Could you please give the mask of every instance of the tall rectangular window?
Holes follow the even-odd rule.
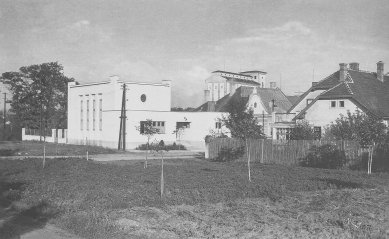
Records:
[[[331,108],[335,108],[336,106],[336,101],[331,101]]]
[[[86,130],[89,131],[89,100],[87,100],[86,103],[87,110],[86,115]]]
[[[93,131],[95,131],[96,117],[96,102],[94,98],[93,100]]]
[[[99,130],[102,131],[102,99],[99,99]]]
[[[343,101],[339,101],[339,107],[343,107],[341,108],[345,107],[345,102]]]
[[[80,103],[80,130],[83,130],[83,100],[81,100]]]

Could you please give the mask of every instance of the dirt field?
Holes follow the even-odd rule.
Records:
[[[188,160],[167,160],[164,166],[165,194],[160,199],[160,183],[161,167],[159,159],[151,161],[148,168],[144,169],[142,161],[131,161],[105,164],[89,161],[56,159],[49,160],[43,170],[41,160],[0,160],[0,167],[0,238],[12,238],[33,231],[49,223],[82,237],[89,238],[280,238],[288,237],[295,238],[315,237],[320,238],[389,238],[389,173],[382,173],[369,176],[364,172],[316,169],[275,165],[252,164],[252,183],[248,182],[246,165],[242,162],[218,163],[198,159]],[[19,219],[26,215],[34,219],[30,224]],[[18,213],[8,214],[11,210]]]

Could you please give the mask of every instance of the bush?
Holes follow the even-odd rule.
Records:
[[[13,156],[17,154],[19,150],[17,149],[0,149],[0,156]]]
[[[150,144],[148,148],[147,145],[148,144],[142,144],[137,147],[136,146],[136,150],[148,150],[146,149],[153,150],[157,150],[155,149],[162,150],[168,150],[166,151],[175,150],[187,150],[185,146],[181,144],[176,144],[175,142],[172,144],[166,144],[166,146],[162,140],[159,142],[163,142],[163,144]]]
[[[308,155],[304,158],[300,159],[299,165],[305,167],[321,168],[328,169],[337,169],[342,167],[346,162],[346,157],[345,152],[338,149],[333,145],[327,144],[320,146],[312,146],[309,151]]]
[[[381,147],[379,147],[374,151],[373,156],[372,167],[372,171],[377,172],[389,172],[389,145],[384,145]],[[350,169],[355,170],[363,171],[367,170],[368,164],[368,159],[369,155],[368,152],[364,152],[361,156],[360,160],[355,163],[355,164],[351,165]]]
[[[228,148],[222,147],[217,157],[212,160],[212,161],[219,162],[225,162],[234,160],[243,156],[245,152],[245,146],[240,146],[242,147],[234,148]]]

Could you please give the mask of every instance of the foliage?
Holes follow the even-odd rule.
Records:
[[[212,130],[210,130],[210,134],[206,135],[204,139],[205,141],[205,143],[210,143],[213,139],[218,138],[228,138],[228,135],[225,134],[221,132],[222,133],[218,133]]]
[[[149,145],[149,142],[152,136],[153,136],[159,132],[159,129],[158,129],[153,126],[153,121],[151,119],[147,119],[146,122],[145,120],[141,126],[138,126],[135,128],[139,131],[141,135],[145,135],[147,138],[147,142]]]
[[[148,147],[147,144],[142,144],[136,147],[136,150],[148,150],[146,149],[153,150],[163,150],[167,151],[174,150],[187,150],[185,146],[180,144],[176,144],[175,142],[172,144],[164,144],[161,149],[161,146],[157,144],[150,144]],[[159,141],[161,142],[162,141],[163,143],[163,140]]]
[[[172,106],[171,111],[180,112],[185,112],[183,111],[187,112],[191,112],[195,110],[195,108],[191,107],[184,108],[180,107],[173,107]]]
[[[57,62],[51,62],[34,65],[21,67],[18,72],[6,72],[1,75],[0,80],[7,85],[12,94],[11,111],[16,113],[17,118],[19,119],[22,126],[33,128],[40,128],[41,118],[42,118],[43,127],[48,129],[55,128],[67,128],[67,83],[75,80],[67,77],[63,73],[63,67]]]
[[[382,144],[384,145],[379,145],[374,152],[373,156],[374,158],[374,164],[372,164],[372,170],[376,172],[389,172],[389,144]],[[368,164],[368,160],[369,156],[368,152],[366,152],[362,154],[361,159],[354,164],[349,167],[353,170],[365,170],[365,169]]]
[[[0,149],[0,156],[12,156],[18,153],[19,150],[17,149]]]
[[[384,143],[388,136],[386,133],[387,127],[379,120],[358,110],[352,114],[348,111],[347,116],[342,115],[331,124],[327,130],[329,135],[330,134],[337,139],[346,140],[354,140],[358,142],[361,146],[366,147],[375,144],[380,144]]]
[[[345,152],[340,150],[336,148],[336,146],[329,144],[318,146],[312,146],[308,154],[305,158],[300,159],[300,166],[307,167],[319,168],[332,169],[337,169],[342,168],[345,163],[346,163],[346,159]]]
[[[111,154],[120,153],[120,151],[113,149],[97,146],[87,145],[89,146],[82,145],[62,144],[44,142],[47,156],[85,156],[86,150],[92,155],[101,154]],[[43,152],[43,143],[38,141],[17,141],[15,142],[6,142],[0,143],[0,151],[13,150],[14,155],[29,156],[42,156]]]
[[[292,128],[291,135],[291,140],[311,140],[315,139],[315,136],[313,128],[311,127],[307,121],[303,120],[304,121],[299,121],[293,129]]]
[[[240,146],[242,147],[232,148],[228,148],[222,147],[218,155],[215,159],[212,159],[212,161],[221,162],[225,162],[234,160],[239,158],[243,156],[245,152],[245,146]]]
[[[230,105],[228,105],[227,110],[229,114],[227,116],[223,116],[221,120],[224,125],[229,129],[232,137],[242,139],[244,140],[250,138],[264,138],[263,128],[259,124],[258,119],[255,117],[252,109],[247,109],[245,100],[232,100]]]

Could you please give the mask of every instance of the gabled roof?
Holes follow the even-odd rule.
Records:
[[[300,96],[296,95],[294,96],[286,96],[288,100],[289,100],[292,105],[296,103],[298,100],[299,102]]]
[[[321,81],[316,85],[312,87],[308,92],[320,89],[327,90],[319,95],[316,100],[304,108],[295,118],[299,118],[303,114],[318,100],[342,99],[346,98],[351,100],[363,110],[379,118],[389,118],[389,76],[384,75],[384,83],[377,79],[377,74],[374,72],[367,72],[348,69],[348,74],[345,82],[340,82],[339,79],[339,71],[338,71]]]
[[[274,99],[276,104],[275,111],[278,112],[286,112],[290,108],[291,104],[290,102],[284,94],[279,88],[257,88],[257,94],[260,98],[267,111],[267,112],[271,112],[271,106],[268,104]],[[240,86],[235,92],[232,96],[227,95],[215,102],[215,112],[228,112],[228,107],[233,101],[238,100],[242,100],[246,104],[247,104],[250,96],[253,92],[253,87]],[[208,111],[208,104],[213,104],[209,102],[206,102],[194,111]]]
[[[267,112],[271,112],[271,107],[268,103],[274,100],[276,107],[274,108],[275,112],[279,113],[283,113],[287,112],[292,105],[291,103],[282,91],[278,88],[257,88],[257,94],[261,99],[265,107]]]

